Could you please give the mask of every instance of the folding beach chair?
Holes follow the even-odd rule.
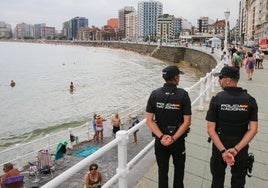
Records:
[[[52,179],[53,177],[53,172],[54,168],[51,156],[52,155],[48,152],[42,150],[38,152],[37,161],[33,163],[29,162],[30,168],[29,172],[32,176],[34,175],[36,179],[35,180],[35,181],[39,181],[38,175],[39,176],[41,174],[50,174]]]
[[[19,176],[15,176],[9,177],[6,179],[4,185],[5,183],[5,188],[23,188],[23,182],[24,176],[22,175],[17,175]]]

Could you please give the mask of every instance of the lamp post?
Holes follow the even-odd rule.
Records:
[[[225,36],[224,45],[224,49],[227,50],[227,44],[228,30],[228,20],[230,15],[230,11],[228,9],[224,11],[225,21]]]

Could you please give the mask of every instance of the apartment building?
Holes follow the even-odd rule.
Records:
[[[165,14],[158,16],[157,25],[157,38],[160,39],[172,39],[173,37],[173,21],[175,17],[174,15]]]
[[[137,40],[137,12],[135,11],[127,14],[126,15],[126,35],[125,37],[129,40]]]
[[[12,34],[11,25],[9,24],[4,23],[6,22],[0,22],[0,39],[3,38],[7,39],[12,38]]]
[[[161,2],[157,1],[143,1],[138,3],[138,37],[141,38],[145,38],[149,36],[152,40],[155,39],[156,39],[157,31],[157,18],[163,14],[163,5]]]
[[[19,39],[30,38],[34,38],[34,27],[32,25],[24,23],[19,23],[21,24],[17,24],[15,28],[14,34],[15,38]]]
[[[239,39],[241,43],[241,44],[245,44],[249,46],[252,45],[258,45],[260,37],[261,38],[268,37],[268,1],[266,0],[241,0],[239,6]]]
[[[126,6],[128,7],[125,7],[119,10],[118,15],[118,37],[122,38],[126,38],[126,15],[130,13],[135,12],[135,11],[134,7],[130,6]]]

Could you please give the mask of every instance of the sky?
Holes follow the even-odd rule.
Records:
[[[76,16],[88,18],[88,22],[89,27],[93,25],[99,27],[107,24],[107,20],[111,18],[118,18],[118,11],[126,6],[133,6],[137,11],[137,4],[143,0],[0,0],[0,20],[12,25],[13,30],[18,23],[35,24],[46,23],[46,26],[50,27],[54,27],[58,30],[61,30],[63,22],[68,21]],[[203,16],[207,16],[215,21],[218,19],[225,19],[224,14],[225,9],[229,9],[231,13],[229,19],[231,27],[234,27],[235,21],[238,17],[239,0],[157,0],[163,3],[163,14],[169,14],[187,19],[192,25],[197,26],[197,19]]]

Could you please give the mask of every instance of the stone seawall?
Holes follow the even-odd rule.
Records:
[[[179,63],[183,61],[198,69],[204,74],[211,71],[215,67],[217,63],[215,58],[209,54],[200,51],[185,47],[178,47],[162,46],[158,47],[157,45],[140,44],[136,43],[118,42],[87,42],[79,41],[81,42],[75,41],[59,41],[58,43],[74,45],[88,46],[97,47],[105,47],[133,51],[142,54],[149,55],[153,57],[161,60],[170,62],[175,63]],[[56,43],[55,42],[46,41],[46,43]]]

